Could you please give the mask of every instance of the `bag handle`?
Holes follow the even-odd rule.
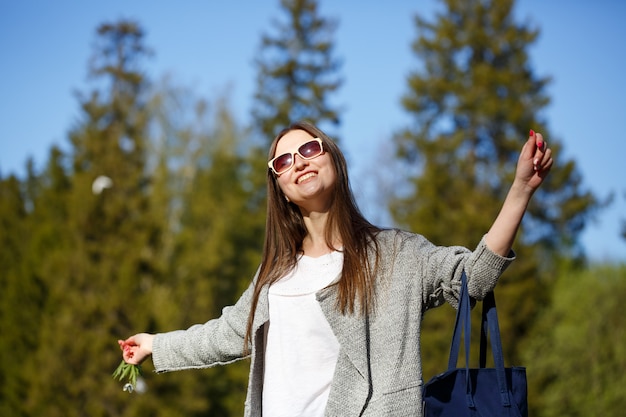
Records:
[[[470,313],[465,310],[469,308],[469,298],[467,295],[466,273],[463,271],[461,279],[462,282],[461,291],[459,298],[450,352],[448,364],[448,369],[451,370],[456,368],[457,360],[459,355],[461,334],[465,333],[465,348],[466,364],[469,363],[469,336],[471,332]],[[460,328],[464,325],[464,329]]]
[[[505,375],[503,355],[494,295],[492,290],[487,295],[483,301],[483,306],[481,332],[480,367],[484,368],[486,364],[486,343],[487,333],[490,334],[492,350],[500,394],[503,406],[509,407],[511,403]],[[464,333],[466,380],[466,394],[468,406],[474,408],[474,402],[472,396],[472,388],[469,367],[469,360],[471,325],[471,311],[466,274],[464,270],[461,279],[461,290],[460,294],[448,364],[448,370],[455,369],[459,354],[461,333]]]
[[[497,313],[494,292],[490,291],[483,300],[482,311],[482,317],[479,364],[480,368],[486,368],[487,335],[489,335],[494,363],[498,379],[500,394],[502,398],[502,404],[506,406],[510,405],[509,389],[506,384],[506,380],[503,353]]]
[[[464,334],[466,378],[466,398],[469,407],[473,408],[475,407],[473,399],[471,395],[472,389],[471,381],[469,373],[469,357],[470,345],[471,325],[470,316],[471,312],[465,271],[463,271],[461,279],[462,284],[459,298],[457,311],[448,365],[449,370],[455,369],[459,355],[461,334]]]

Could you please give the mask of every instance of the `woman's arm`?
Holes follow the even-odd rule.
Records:
[[[502,256],[506,256],[510,251],[518,229],[531,197],[541,184],[549,172],[553,164],[552,152],[540,133],[535,133],[531,130],[528,140],[523,147],[518,161],[515,179],[508,193],[501,210],[485,237],[485,242],[489,249]]]
[[[256,279],[256,274],[254,280],[236,303],[223,309],[220,317],[210,320],[203,324],[197,324],[185,330],[179,330],[157,334],[139,333],[125,340],[118,340],[125,361],[130,364],[139,364],[151,355],[156,372],[183,369],[208,367],[214,365],[228,363],[245,357],[244,348],[244,337],[251,304],[252,293]]]

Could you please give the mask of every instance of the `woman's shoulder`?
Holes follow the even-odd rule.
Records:
[[[399,243],[403,243],[408,241],[421,242],[428,242],[424,236],[420,234],[397,228],[386,228],[380,230],[376,235],[376,239],[379,244]]]
[[[381,229],[375,236],[377,252],[384,257],[389,256],[397,256],[403,253],[409,253],[413,254],[420,253],[429,253],[435,246],[422,235],[397,228],[389,228],[387,229]]]

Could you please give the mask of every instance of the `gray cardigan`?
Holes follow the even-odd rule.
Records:
[[[420,354],[420,327],[423,313],[428,309],[448,302],[456,308],[462,271],[466,270],[470,295],[476,299],[481,299],[494,288],[500,275],[515,257],[512,253],[506,258],[491,252],[482,240],[473,252],[463,247],[437,247],[420,235],[397,230],[386,230],[379,233],[377,238],[381,249],[379,269],[376,278],[376,309],[369,315],[350,314],[342,315],[336,309],[337,291],[333,285],[318,292],[317,299],[341,347],[336,366],[325,416],[422,416],[421,390],[423,385]],[[153,362],[157,372],[210,367],[242,359],[242,349],[253,289],[252,283],[235,305],[224,308],[221,317],[187,329],[155,335],[153,345]],[[264,325],[269,318],[267,287],[262,289],[253,324],[252,357],[245,411],[245,416],[261,416],[263,372]]]

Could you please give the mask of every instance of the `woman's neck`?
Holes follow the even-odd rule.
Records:
[[[302,243],[302,249],[305,255],[313,257],[318,257],[327,254],[342,247],[341,239],[337,231],[332,234],[332,239],[330,247],[326,239],[327,222],[328,217],[327,213],[315,213],[304,217],[305,224],[308,232]]]
[[[325,240],[322,242],[317,244],[309,241],[305,237],[302,247],[304,255],[315,258],[328,254],[332,252],[341,248],[341,244],[333,244],[334,247],[330,247],[326,244]]]

